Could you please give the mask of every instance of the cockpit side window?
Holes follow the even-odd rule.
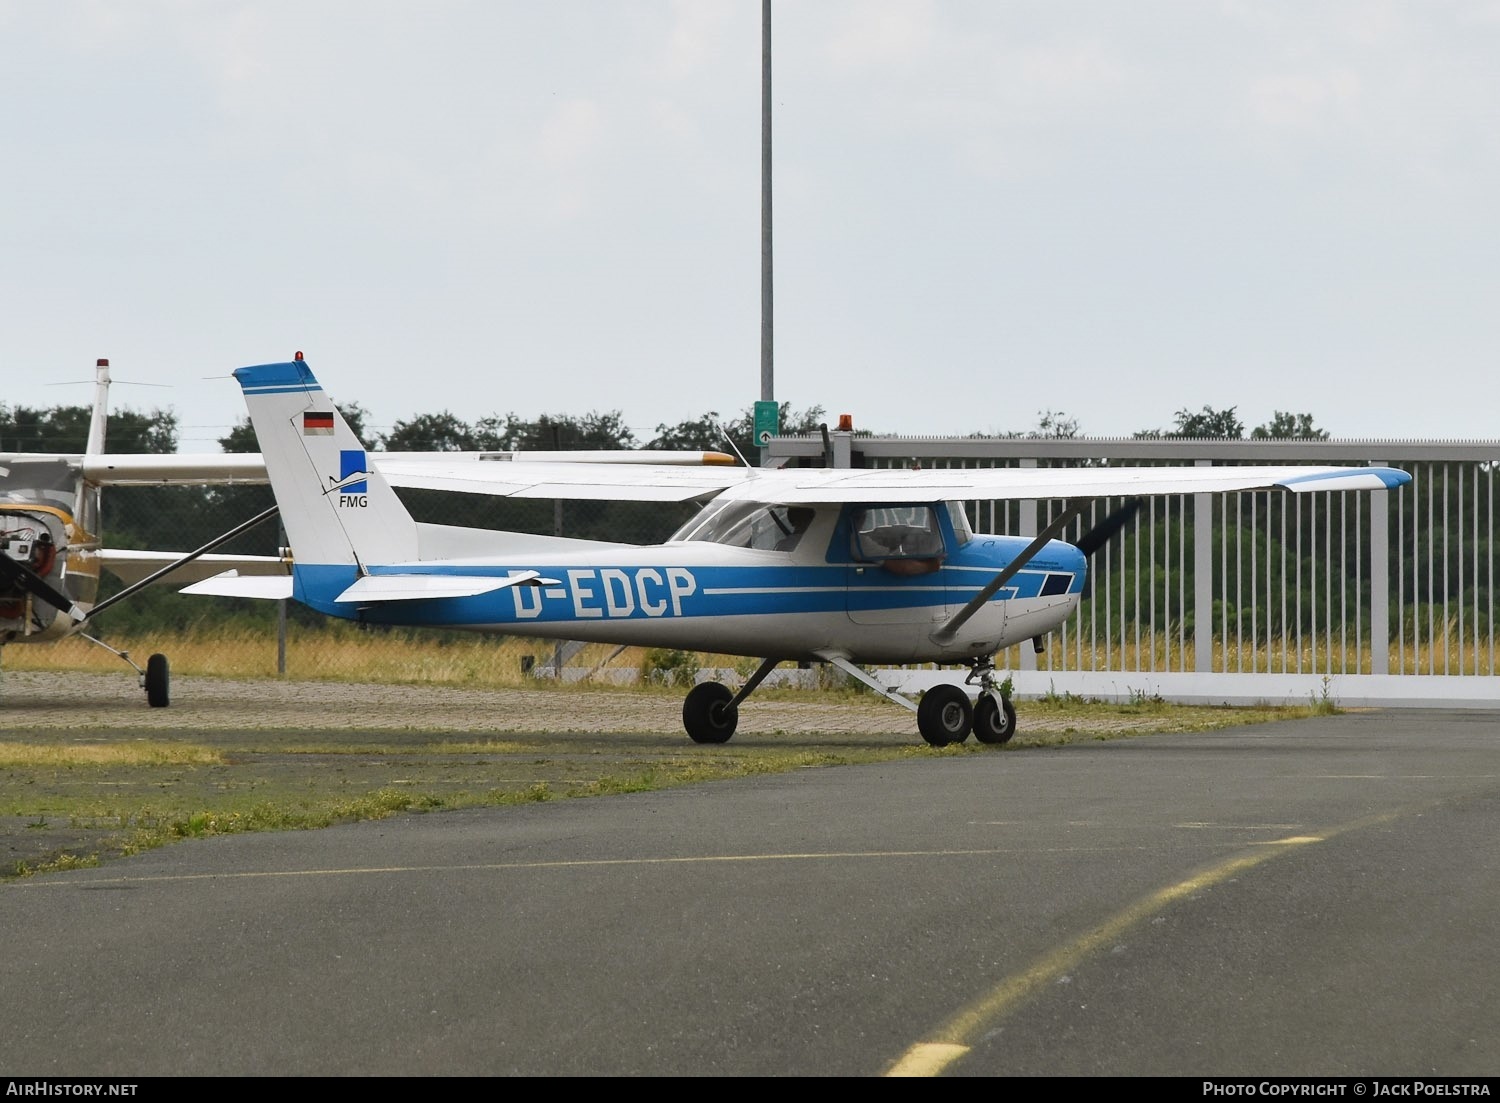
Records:
[[[875,507],[856,510],[853,515],[855,553],[858,558],[866,560],[912,559],[936,559],[944,556],[943,538],[936,513],[931,506],[916,506]]]
[[[707,511],[692,520],[674,535],[673,539],[712,542],[730,546],[766,550],[791,551],[798,545],[814,519],[815,511],[811,507],[745,502],[728,502],[717,510]]]
[[[801,506],[784,507],[774,506],[767,511],[780,532],[774,544],[774,550],[783,551],[790,551],[796,548],[812,523],[816,512],[811,507]]]

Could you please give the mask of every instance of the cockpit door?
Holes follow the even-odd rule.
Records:
[[[949,553],[949,537],[936,506],[902,504],[889,506],[852,505],[846,508],[840,522],[838,537],[844,539],[848,554],[846,609],[851,620],[861,624],[882,625],[905,624],[924,627],[943,621],[949,614],[950,605],[944,564]]]

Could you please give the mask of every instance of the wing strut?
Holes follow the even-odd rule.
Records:
[[[200,547],[105,599],[88,611],[86,618],[90,618],[135,592],[171,573],[275,515],[279,512],[279,506],[273,505],[259,514]]]
[[[877,692],[914,713],[918,711],[918,706],[909,698],[880,682],[864,670],[846,658],[843,654],[831,651],[816,651],[819,658],[829,663],[870,687]]]
[[[1038,552],[1089,505],[1092,499],[1086,499],[1071,503],[1028,544],[1026,548],[1002,570],[957,613],[948,622],[932,633],[932,639],[942,645],[952,642],[961,626],[985,605],[999,589],[1032,560]]]

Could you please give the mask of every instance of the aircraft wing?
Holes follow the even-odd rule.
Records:
[[[369,453],[380,472],[393,487],[440,490],[510,497],[642,501],[688,501],[712,496],[744,480],[751,469],[742,466],[585,463],[569,462],[478,463],[466,461],[444,463],[439,456],[412,461],[386,459],[378,453]]]
[[[1376,490],[1393,488],[1411,481],[1408,473],[1389,467],[1288,466],[1015,468],[869,469],[787,469],[756,471],[723,493],[725,498],[795,504],[1047,499],[1188,494],[1279,488],[1294,492]]]
[[[735,457],[713,451],[661,451],[640,449],[567,451],[370,452],[366,454],[392,485],[442,489],[461,489],[400,480],[396,472],[426,473],[439,480],[443,472],[470,474],[477,472],[479,485],[486,485],[491,466],[500,469],[585,465],[592,470],[620,465],[630,467],[707,468],[721,472],[734,468]],[[268,481],[261,453],[102,454],[87,456],[37,454],[30,458],[50,460],[64,459],[79,465],[85,478],[98,485],[227,485],[264,484]],[[497,471],[494,482],[501,486],[510,481]],[[495,489],[475,489],[468,492],[505,493]],[[536,481],[529,476],[512,481],[519,483]],[[18,454],[7,459],[23,463],[25,458]]]
[[[560,450],[420,452],[380,451],[371,453],[379,466],[387,461],[454,462],[586,463],[667,466],[736,466],[739,461],[732,455],[715,451],[684,451],[641,449],[601,449],[597,450]]]
[[[1072,498],[1225,492],[1279,487],[1293,492],[1371,490],[1397,487],[1411,480],[1407,473],[1387,467],[1286,466],[1021,468],[865,469],[765,469],[734,467],[536,463],[522,465],[461,462],[446,464],[433,457],[416,462],[382,460],[377,466],[394,486],[513,497],[651,501],[688,501],[723,494],[726,498],[773,501],[785,504]]]
[[[290,577],[290,563],[280,557],[228,554],[205,554],[173,571],[167,578],[174,583],[200,581],[232,569],[242,575]],[[183,558],[188,553],[133,550],[101,549],[97,554],[101,566],[128,584],[132,584]]]
[[[908,469],[760,469],[722,463],[719,452],[678,453],[620,450],[595,452],[494,452],[366,453],[392,486],[510,497],[645,501],[692,501],[727,491],[729,497],[797,504],[955,500],[988,500],[1136,496],[1222,492],[1279,487],[1294,492],[1388,489],[1410,481],[1407,473],[1387,467],[1285,466],[1015,468],[1011,467]],[[0,456],[0,463],[63,458],[80,463],[86,478],[101,485],[213,485],[265,483],[265,467],[259,452],[215,454],[109,454],[65,457],[36,454]]]
[[[223,453],[105,454],[70,457],[80,465],[84,479],[101,486],[156,485],[208,485],[263,484],[268,480],[260,453]]]

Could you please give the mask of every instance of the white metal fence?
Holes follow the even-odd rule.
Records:
[[[770,445],[774,462],[868,466],[1082,466],[1108,464],[1382,464],[1410,471],[1413,483],[1397,490],[1359,494],[1260,492],[1149,498],[1122,532],[1093,558],[1089,597],[1040,654],[1019,646],[1003,657],[1022,696],[1069,693],[1112,700],[1143,696],[1231,703],[1330,700],[1342,705],[1500,706],[1494,633],[1496,480],[1500,442],[862,438],[833,433],[828,440],[783,437]],[[1033,535],[1064,507],[1062,502],[970,502],[975,530]],[[904,669],[885,672],[886,680],[912,688],[954,678],[951,671]],[[1075,540],[1123,503],[1100,498],[1067,534]]]

